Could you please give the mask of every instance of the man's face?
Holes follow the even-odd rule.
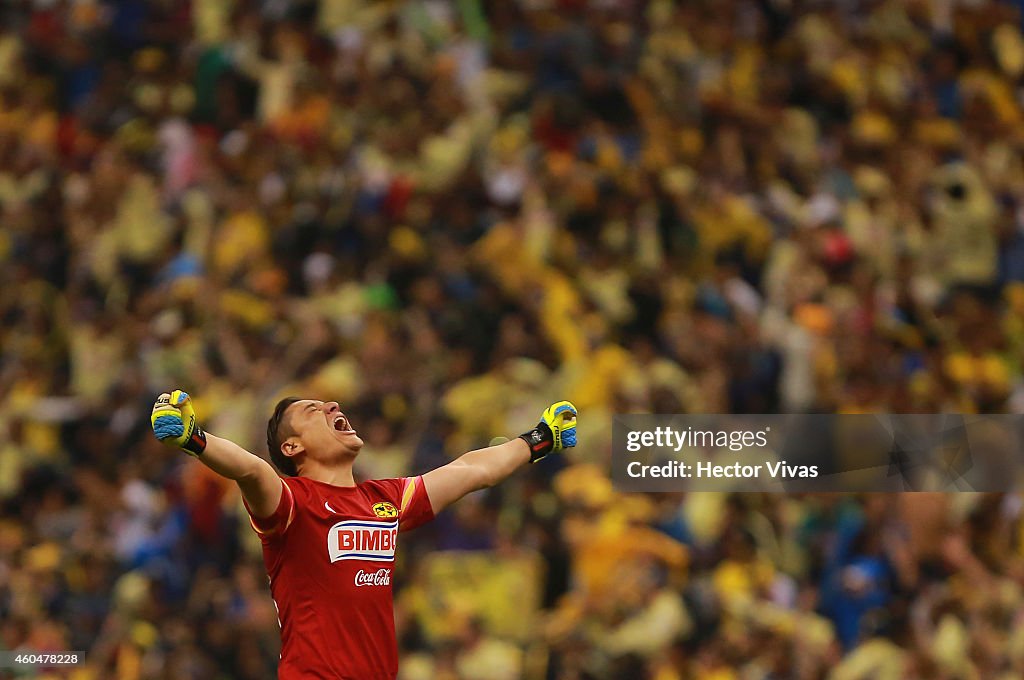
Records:
[[[321,463],[328,464],[356,456],[364,443],[336,402],[325,402],[314,400],[301,400],[288,407],[286,417],[293,435],[285,441],[297,440],[306,456]],[[286,445],[285,453],[290,453]]]

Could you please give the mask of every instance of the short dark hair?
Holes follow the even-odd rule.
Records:
[[[267,445],[271,460],[281,473],[292,478],[299,474],[294,460],[282,452],[281,445],[291,434],[290,427],[284,423],[284,415],[289,406],[301,400],[299,398],[289,396],[279,401],[276,406],[267,426]]]

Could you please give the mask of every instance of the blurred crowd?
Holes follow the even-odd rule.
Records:
[[[531,425],[550,400],[569,397],[580,408],[580,448],[457,505],[404,540],[395,584],[403,680],[867,680],[1006,680],[1024,677],[1024,525],[1021,495],[619,495],[607,479],[611,413],[1016,412],[1024,411],[1024,38],[1020,3],[982,0],[409,0],[6,0],[0,14],[0,649],[85,650],[89,662],[67,673],[78,680],[273,678],[279,633],[256,540],[233,487],[151,437],[147,412],[160,391],[188,389],[207,429],[265,455],[262,434],[274,400],[286,394],[338,400],[366,442],[356,470],[364,478],[417,474]]]

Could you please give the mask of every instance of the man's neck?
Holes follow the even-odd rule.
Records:
[[[314,461],[306,461],[299,472],[299,476],[311,479],[336,486],[347,487],[352,487],[356,486],[353,475],[351,463],[345,463],[328,467],[322,465]]]

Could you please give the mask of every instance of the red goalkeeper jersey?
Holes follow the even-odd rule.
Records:
[[[392,593],[392,583],[398,534],[434,518],[421,477],[367,481],[352,487],[341,487],[301,477],[284,478],[284,488],[278,508],[269,519],[249,518],[263,545],[263,555],[281,628],[282,649],[278,673],[279,680],[313,679],[394,680],[398,667]]]

